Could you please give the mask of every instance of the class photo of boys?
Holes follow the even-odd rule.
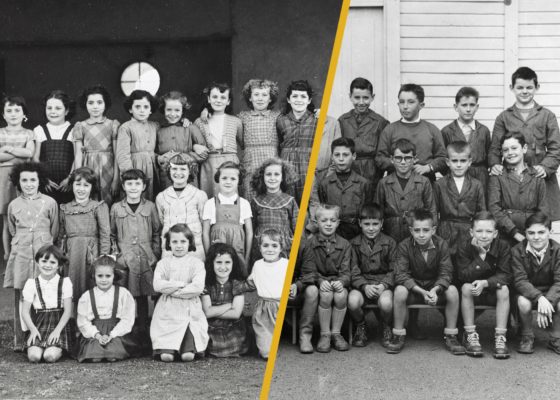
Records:
[[[0,248],[0,398],[190,398],[258,398],[269,355],[320,106],[342,2],[338,0],[318,1],[177,0],[59,1],[18,2],[9,0],[0,4],[0,94],[2,113],[0,123],[0,224],[3,238]]]
[[[402,399],[555,398],[559,388],[555,371],[560,356],[560,190],[557,179],[560,162],[560,42],[556,33],[560,27],[560,5],[545,1],[353,0],[350,5],[320,147],[307,218],[295,267],[269,398],[288,399],[285,387],[314,399],[329,396]]]

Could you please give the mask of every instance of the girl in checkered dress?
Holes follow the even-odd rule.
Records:
[[[310,85],[307,81],[299,80],[301,81],[293,81],[289,86],[287,92],[285,109],[283,114],[278,117],[277,122],[277,128],[280,145],[280,157],[293,165],[296,171],[298,179],[294,186],[293,194],[299,205],[307,172],[307,168],[317,124],[317,119],[313,113],[314,107],[312,101],[313,91]]]
[[[247,332],[243,312],[245,299],[243,293],[242,273],[239,259],[235,250],[229,245],[222,243],[215,243],[208,250],[206,261],[206,285],[201,297],[202,307],[208,321],[208,332],[210,339],[207,349],[207,353],[216,357],[235,357],[248,352]]]
[[[8,96],[3,99],[1,105],[3,112],[2,116],[8,126],[0,128],[0,189],[0,214],[3,218],[3,229],[2,234],[4,254],[5,259],[8,259],[9,237],[7,213],[8,205],[16,196],[16,190],[14,185],[10,182],[9,175],[13,166],[32,157],[35,149],[35,137],[33,132],[23,127],[22,123],[26,120],[27,108],[25,100],[21,97],[13,96]]]
[[[251,182],[253,189],[257,194],[251,201],[255,238],[252,255],[253,261],[262,258],[258,244],[262,232],[271,228],[280,232],[282,248],[285,252],[286,257],[290,251],[297,220],[299,209],[294,197],[284,192],[295,180],[295,174],[290,164],[280,158],[272,158],[267,160],[261,165],[253,176]]]
[[[118,121],[109,119],[104,115],[111,105],[111,99],[105,87],[97,85],[85,89],[79,99],[79,106],[88,112],[89,118],[75,124],[72,133],[74,142],[75,164],[76,169],[83,166],[91,168],[96,174],[98,192],[95,199],[104,201],[110,207],[113,201],[113,197],[117,197],[119,190],[119,172],[117,163],[114,155],[117,142]]]
[[[25,344],[29,361],[37,363],[43,360],[50,363],[54,363],[60,359],[64,351],[69,351],[72,347],[73,336],[68,322],[72,313],[72,284],[69,278],[62,278],[59,274],[59,269],[68,261],[64,256],[61,250],[52,245],[45,245],[39,249],[35,256],[39,271],[39,276],[26,282],[22,292],[23,297],[22,318],[25,328],[28,332]],[[35,313],[30,312],[32,306]]]
[[[105,202],[91,199],[97,194],[97,177],[94,171],[87,167],[82,167],[75,170],[71,175],[69,183],[74,193],[74,200],[60,206],[59,218],[60,224],[58,243],[65,251],[69,259],[69,264],[65,267],[64,275],[69,277],[73,284],[74,292],[73,297],[76,304],[81,295],[93,286],[92,275],[90,269],[91,263],[101,254],[108,254],[111,250],[109,216],[109,208]]]
[[[243,97],[251,111],[241,111],[238,116],[241,120],[243,125],[243,136],[242,140],[243,154],[242,166],[245,172],[244,181],[242,188],[242,195],[250,202],[256,194],[251,185],[251,177],[263,162],[278,155],[278,138],[276,128],[276,121],[281,112],[271,110],[277,100],[279,92],[277,83],[267,80],[255,79],[251,79],[244,86],[242,92]]]
[[[34,160],[43,162],[47,165],[48,183],[45,189],[46,193],[56,200],[59,205],[72,200],[71,189],[68,184],[70,174],[73,169],[74,161],[74,152],[71,120],[75,113],[75,102],[64,92],[60,90],[54,90],[44,97],[43,102],[48,123],[37,126],[34,130],[36,141]]]
[[[134,90],[124,102],[124,109],[131,114],[131,119],[120,126],[118,130],[116,155],[119,171],[123,172],[133,169],[140,169],[146,176],[148,181],[144,196],[148,201],[154,201],[159,185],[155,148],[156,146],[156,134],[159,127],[159,123],[148,120],[149,116],[157,109],[157,101],[149,92],[142,90]]]

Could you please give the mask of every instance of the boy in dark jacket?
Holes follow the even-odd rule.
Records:
[[[496,305],[496,320],[494,358],[503,359],[509,358],[509,352],[506,345],[507,324],[510,306],[508,285],[511,283],[510,248],[507,242],[497,238],[498,232],[495,219],[488,211],[481,211],[474,216],[471,231],[472,239],[463,241],[459,246],[456,258],[456,264],[457,274],[462,293],[461,306],[464,325],[463,345],[466,349],[467,355],[475,357],[483,355],[475,323],[474,305]]]

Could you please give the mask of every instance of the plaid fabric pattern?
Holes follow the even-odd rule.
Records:
[[[243,126],[243,144],[244,148],[242,164],[245,171],[242,196],[249,201],[256,195],[251,186],[251,182],[252,176],[262,163],[267,160],[278,155],[278,137],[276,129],[276,121],[280,113],[272,110],[258,111],[243,111],[238,115],[242,122]]]
[[[61,140],[56,140],[51,139],[47,126],[43,125],[43,129],[48,140],[41,142],[40,161],[45,163],[47,167],[46,171],[49,179],[53,180],[54,182],[59,183],[69,175],[74,161],[74,150],[72,142],[68,141],[67,139],[71,129],[70,125]]]
[[[113,179],[114,169],[114,157],[113,140],[116,140],[119,123],[118,121],[105,118],[100,122],[96,122],[89,119],[85,121],[76,123],[72,132],[73,140],[82,142],[83,146],[82,151],[84,154],[83,165],[88,167],[95,171],[99,190],[99,200],[104,200],[109,206],[112,204],[111,185]]]
[[[298,179],[294,184],[294,196],[298,204],[300,202],[306,175],[311,150],[317,125],[317,120],[311,111],[307,111],[299,120],[295,118],[293,111],[286,115],[280,115],[277,120],[277,128],[280,144],[280,157],[289,162],[294,166]]]
[[[272,228],[278,230],[281,234],[283,241],[282,245],[284,256],[290,255],[289,254],[299,211],[298,205],[293,197],[285,193],[279,192],[278,193],[259,195],[254,198],[251,203],[254,224],[256,225],[253,254],[255,260],[262,258],[260,254],[259,245],[259,239],[263,231]]]
[[[224,357],[237,356],[248,352],[248,344],[246,336],[246,328],[244,318],[242,317],[237,320],[232,320],[216,318],[208,318],[208,332],[210,339],[207,349],[208,354],[218,357]],[[222,285],[216,282],[214,285],[206,287],[202,295],[209,295],[213,306],[216,306],[232,302],[235,295],[242,295],[242,283],[238,281],[229,281]]]
[[[63,279],[60,278],[58,287],[57,300],[58,305],[57,308],[51,309],[46,309],[43,299],[40,284],[37,277],[35,280],[35,286],[43,308],[39,310],[35,310],[32,314],[32,319],[40,334],[42,340],[35,339],[31,346],[36,346],[44,348],[52,347],[46,343],[50,334],[54,331],[60,320],[64,311],[62,304],[62,287]],[[68,323],[62,330],[59,339],[59,341],[55,346],[67,351],[71,350],[73,336],[71,328],[71,324]],[[24,343],[24,350],[28,348],[27,343],[30,333],[29,333]]]

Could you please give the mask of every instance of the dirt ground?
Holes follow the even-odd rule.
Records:
[[[12,352],[13,335],[12,324],[13,306],[13,290],[0,288],[0,399],[184,399],[257,399],[260,393],[266,363],[255,354],[239,358],[219,359],[208,357],[189,364],[177,362],[170,364],[154,361],[149,357],[137,358],[111,364],[81,364],[74,360],[66,358],[55,364],[30,364],[23,353]],[[3,272],[0,267],[0,281],[3,281]]]
[[[516,341],[508,341],[511,354],[510,360],[496,360],[492,357],[494,312],[490,311],[482,315],[477,322],[483,348],[485,352],[483,359],[464,356],[453,356],[445,350],[442,339],[443,319],[437,311],[423,310],[420,315],[420,325],[428,327],[429,339],[422,341],[408,340],[403,351],[397,355],[387,355],[378,341],[372,342],[373,331],[369,331],[370,341],[366,348],[352,348],[346,352],[333,351],[327,354],[301,355],[296,346],[292,345],[287,330],[283,335],[278,353],[269,399],[322,399],[326,398],[375,399],[534,399],[560,399],[560,356],[546,349],[547,333],[536,329],[537,338],[534,355],[519,355],[514,349]]]

